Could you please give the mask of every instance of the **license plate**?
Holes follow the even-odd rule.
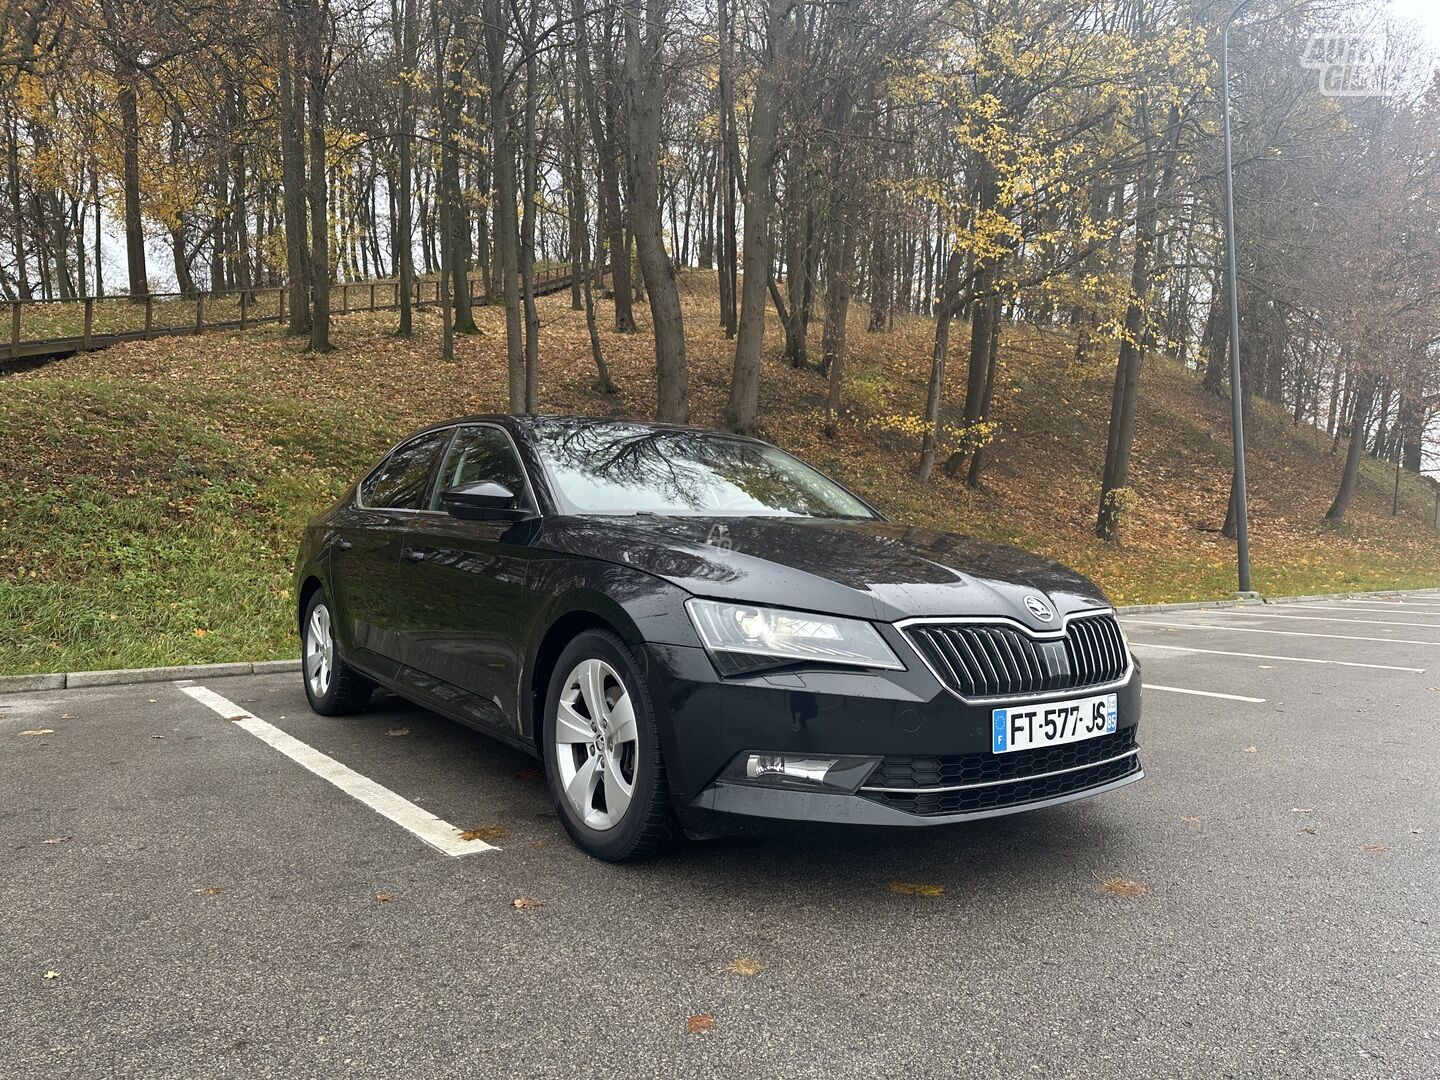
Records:
[[[1076,742],[1114,732],[1117,724],[1117,694],[1099,696],[1003,709],[993,709],[993,752],[997,754]]]

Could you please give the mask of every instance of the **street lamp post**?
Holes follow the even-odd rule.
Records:
[[[1227,280],[1230,320],[1230,377],[1232,404],[1232,431],[1238,574],[1238,591],[1242,594],[1252,594],[1249,542],[1241,368],[1233,196],[1233,173],[1231,139],[1228,43],[1231,25],[1235,19],[1253,0],[1238,0],[1224,21],[1221,40],[1222,116],[1224,154],[1225,236],[1227,255]]]

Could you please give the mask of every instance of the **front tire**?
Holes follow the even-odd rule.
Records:
[[[362,711],[368,702],[374,687],[372,682],[348,666],[341,658],[334,632],[331,608],[322,588],[317,589],[308,600],[302,622],[302,676],[309,705],[318,714],[330,716],[350,715]]]
[[[576,845],[596,858],[616,862],[646,858],[675,846],[681,834],[671,803],[653,707],[633,656],[622,640],[608,631],[592,630],[581,633],[563,650],[556,663],[547,692],[542,737],[548,785],[562,823]]]

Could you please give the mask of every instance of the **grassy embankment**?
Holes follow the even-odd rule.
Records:
[[[0,378],[0,674],[292,656],[290,569],[297,529],[402,434],[426,421],[505,408],[502,312],[483,309],[481,335],[461,339],[453,365],[437,360],[438,317],[426,311],[411,342],[392,338],[393,313],[337,319],[335,354],[309,357],[275,328],[138,342]],[[1204,396],[1195,378],[1163,358],[1146,363],[1132,483],[1138,497],[1118,550],[1091,537],[1113,361],[1077,368],[1068,341],[1027,331],[1010,332],[1003,354],[1005,392],[995,405],[1003,431],[982,493],[940,475],[927,486],[913,480],[916,440],[888,429],[879,418],[920,412],[933,323],[916,318],[878,336],[852,326],[851,414],[833,440],[821,433],[822,379],[776,361],[781,342],[771,319],[762,412],[769,436],[855,487],[896,519],[1017,543],[1056,557],[1097,578],[1118,603],[1222,597],[1233,590],[1233,547],[1216,534],[1228,490],[1227,404]],[[1257,587],[1269,595],[1440,585],[1440,538],[1432,528],[1432,489],[1406,477],[1400,517],[1390,517],[1391,469],[1367,460],[1362,487],[1343,528],[1321,525],[1341,467],[1324,437],[1260,406],[1252,435],[1252,530]],[[547,411],[646,416],[653,400],[653,353],[648,336],[603,334],[620,395],[595,394],[583,319],[561,294],[543,299],[542,404]],[[715,424],[724,408],[732,347],[716,329],[708,281],[685,278],[693,421]],[[950,402],[963,395],[964,362],[951,364]]]

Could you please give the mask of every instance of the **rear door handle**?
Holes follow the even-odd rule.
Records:
[[[416,549],[406,549],[404,553],[406,558],[413,562],[423,561],[425,557],[424,551]]]
[[[336,541],[336,547],[342,551],[348,551],[353,547],[352,542],[345,538],[341,538]]]

